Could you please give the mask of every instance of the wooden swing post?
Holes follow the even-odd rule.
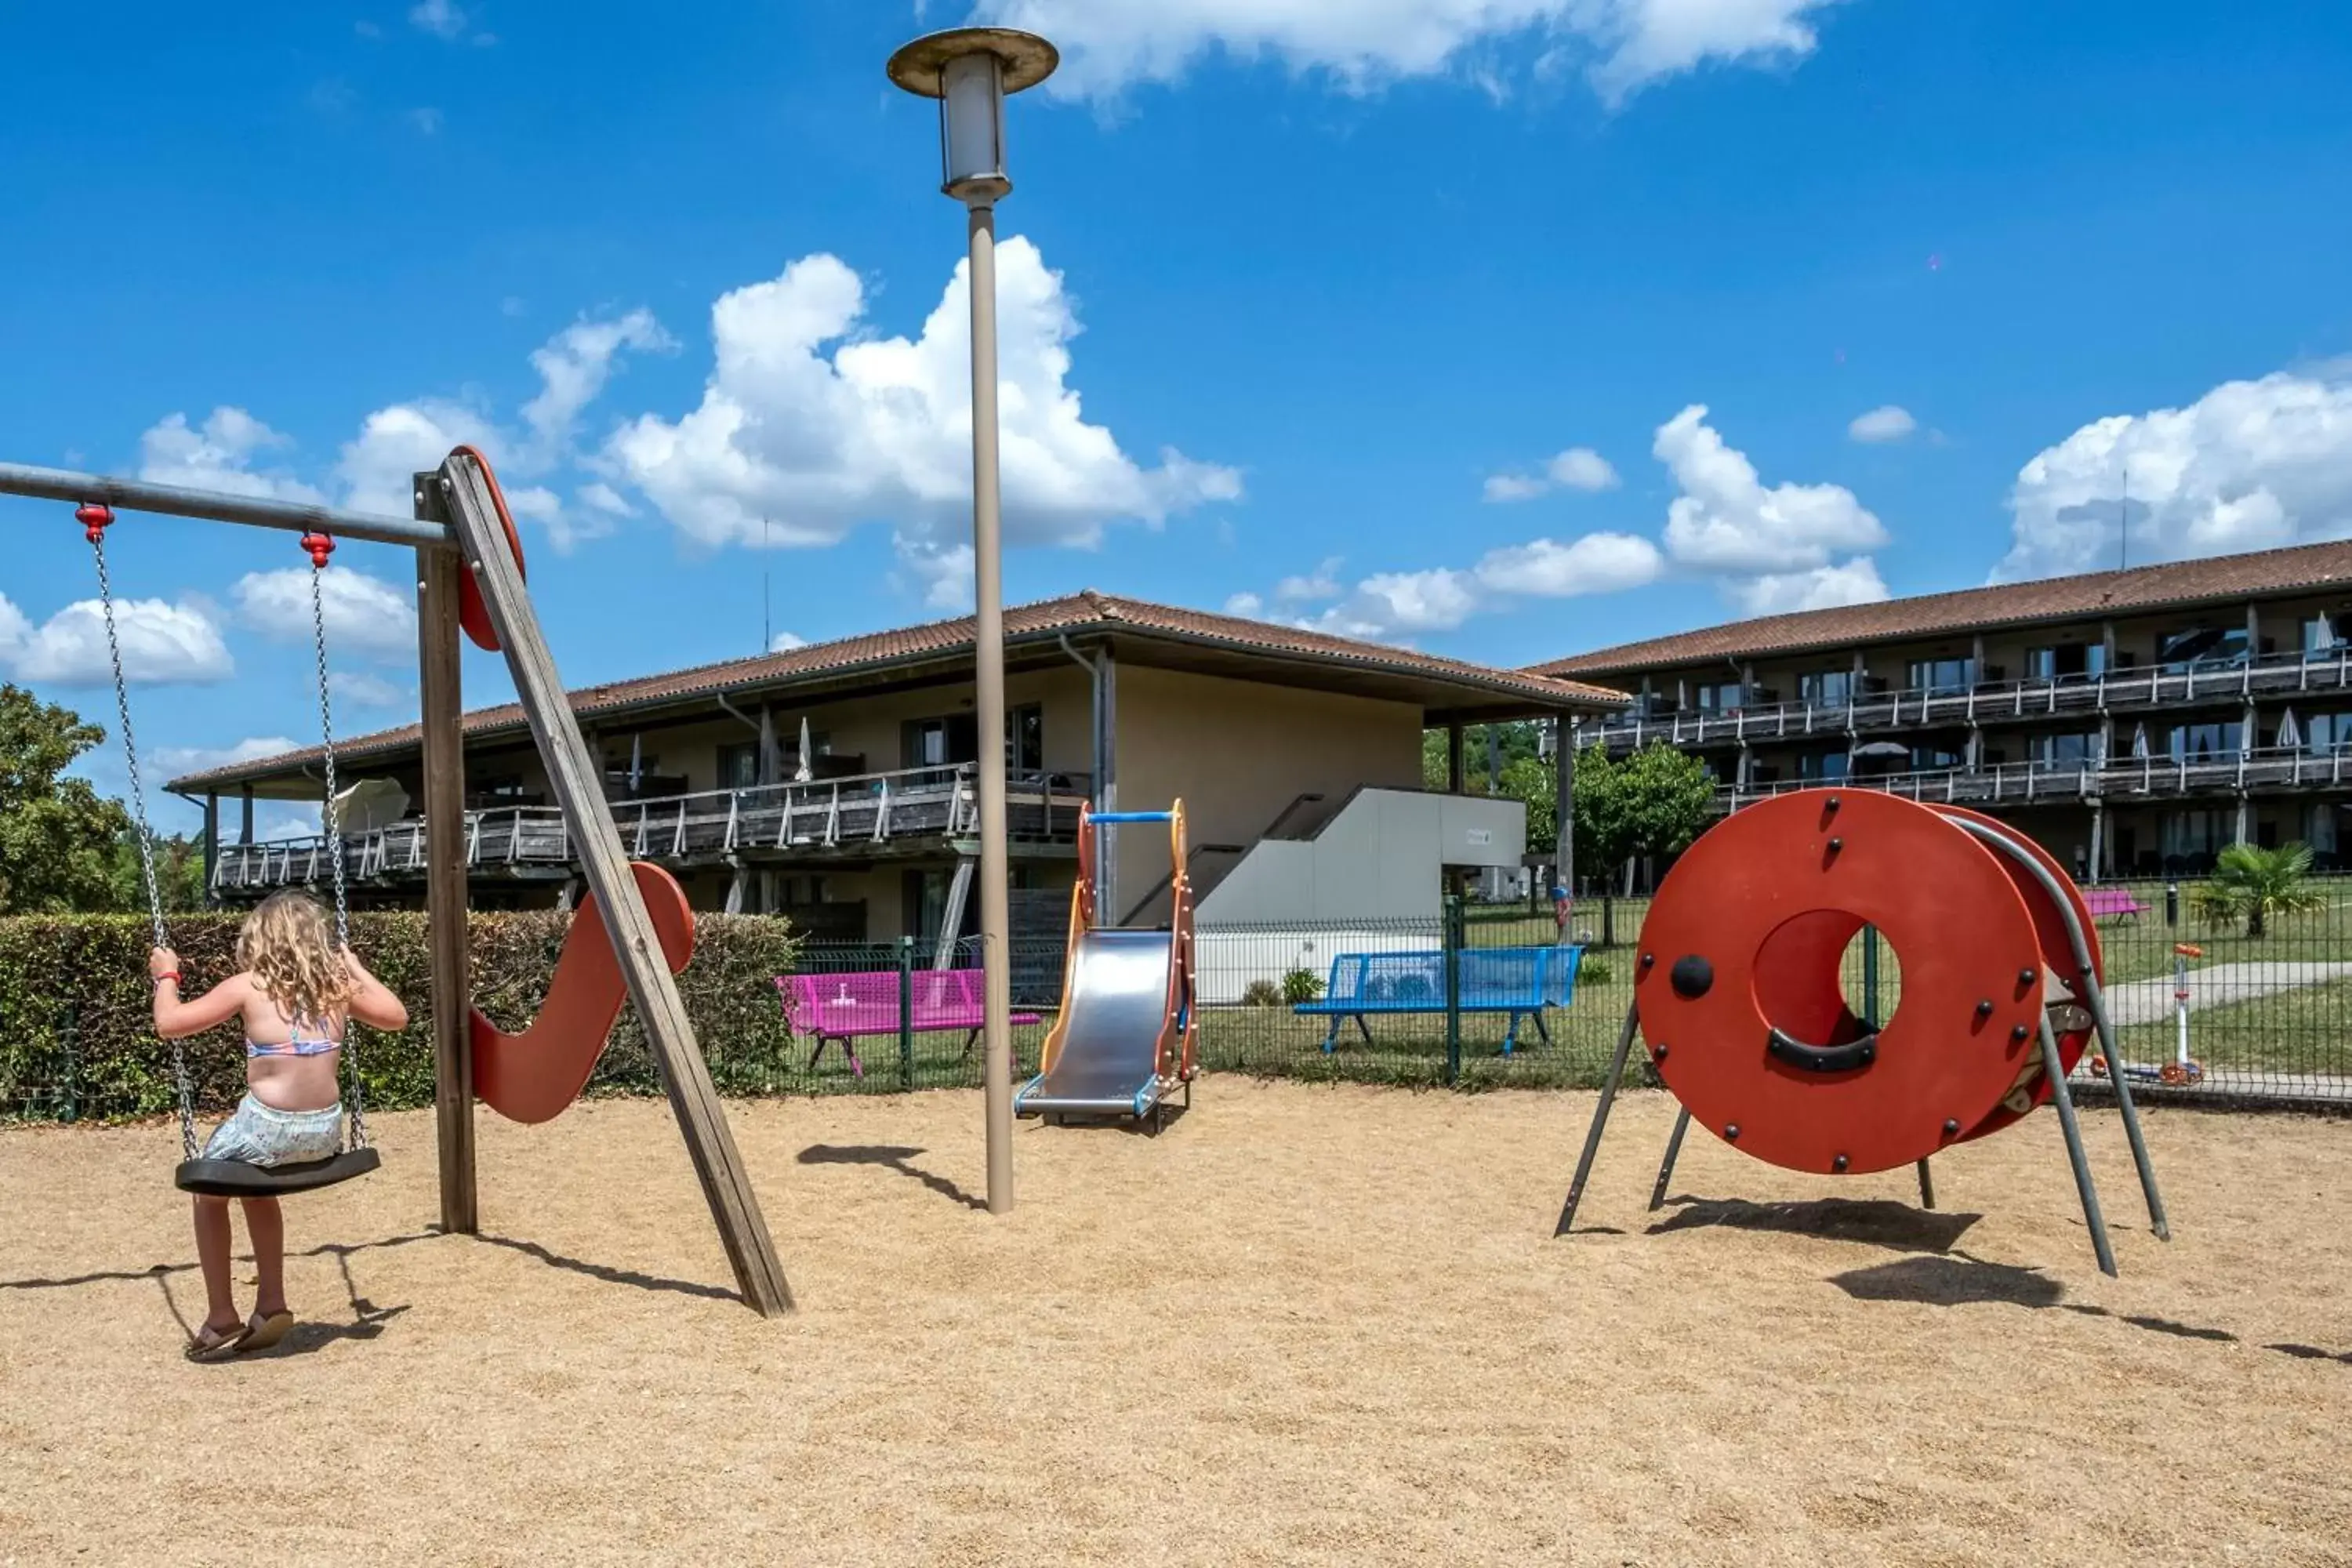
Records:
[[[790,1289],[686,1010],[603,792],[600,769],[589,752],[526,594],[521,572],[508,542],[507,522],[486,468],[469,450],[454,451],[432,480],[490,618],[591,889],[604,913],[621,972],[655,1056],[663,1083],[745,1302],[766,1317],[792,1310]]]
[[[417,554],[423,797],[426,840],[426,908],[430,962],[430,1016],[435,1055],[436,1140],[442,1228],[468,1236],[478,1232],[476,1152],[468,1018],[470,992],[459,608],[464,563],[456,552],[419,548]],[[419,521],[448,525],[438,486],[438,469],[414,476],[415,514]]]

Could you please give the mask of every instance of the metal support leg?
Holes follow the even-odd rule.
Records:
[[[1569,1235],[1599,1146],[1614,1098],[1622,1079],[1638,1026],[1638,1002],[1629,1003],[1624,1024],[1579,1161],[1572,1182],[1554,1232],[1557,1237]]]
[[[1691,1119],[1690,1111],[1685,1107],[1680,1110],[1659,1170],[1649,1205],[1651,1211],[1655,1212],[1663,1207],[1668,1189]]]
[[[2160,1240],[2171,1240],[2168,1222],[2129,1084],[2129,1074],[2118,1051],[2104,998],[2103,987],[2086,967],[2084,975],[2084,999],[2095,1023],[2100,1047],[2112,1068],[2109,1075],[2147,1205],[2153,1232]]]
[[[2041,1039],[2045,1069],[2053,1085],[2053,1103],[2057,1110],[2080,1197],[2100,1271],[2114,1278],[2118,1272],[2082,1139],[2078,1118],[2046,1011],[2041,1021]]]
[[[1935,1196],[1929,1161],[1924,1158],[1916,1163],[1919,1186],[1921,1205],[1925,1210],[1933,1211],[1936,1207]]]

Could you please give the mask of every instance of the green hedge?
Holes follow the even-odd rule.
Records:
[[[152,938],[145,920],[115,916],[0,917],[0,1116],[120,1119],[169,1111],[174,1103],[170,1047],[152,1035],[146,958]],[[794,1058],[772,978],[793,971],[798,936],[783,921],[705,915],[698,919],[696,955],[679,983],[714,1077],[723,1092],[762,1092],[793,1086]],[[429,963],[425,917],[415,913],[354,915],[351,941],[362,960],[410,1006],[411,1026],[396,1037],[362,1029],[356,1049],[369,1106],[394,1110],[431,1103],[434,1067],[427,1019]],[[551,913],[473,913],[467,925],[475,1004],[504,1027],[526,1026],[539,1005],[571,917]],[[233,973],[236,916],[204,914],[173,918],[168,930],[192,994]],[[200,1111],[217,1114],[243,1092],[245,1063],[231,1031],[220,1030],[185,1042]],[[659,1080],[633,1009],[626,1008],[590,1085],[591,1094],[655,1092]]]

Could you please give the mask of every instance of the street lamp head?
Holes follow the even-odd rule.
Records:
[[[1060,62],[1054,46],[1038,36],[1011,28],[967,27],[929,35],[905,45],[891,57],[887,68],[891,80],[908,91],[940,101],[944,193],[972,206],[987,206],[1012,189],[1004,166],[1003,99],[1044,81]]]

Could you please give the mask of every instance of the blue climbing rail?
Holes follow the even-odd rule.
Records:
[[[1352,1017],[1367,1044],[1372,1043],[1368,1018],[1373,1015],[1442,1015],[1447,1012],[1446,954],[1442,951],[1344,953],[1334,958],[1325,993],[1318,1000],[1295,1005],[1296,1015],[1328,1016],[1330,1021],[1322,1048],[1333,1052],[1343,1023]],[[1543,947],[1462,949],[1458,953],[1458,1008],[1463,1013],[1501,1013],[1510,1015],[1502,1052],[1512,1055],[1521,1020],[1532,1020],[1542,1041],[1550,1043],[1545,1012],[1570,1005],[1582,949],[1577,945]]]

